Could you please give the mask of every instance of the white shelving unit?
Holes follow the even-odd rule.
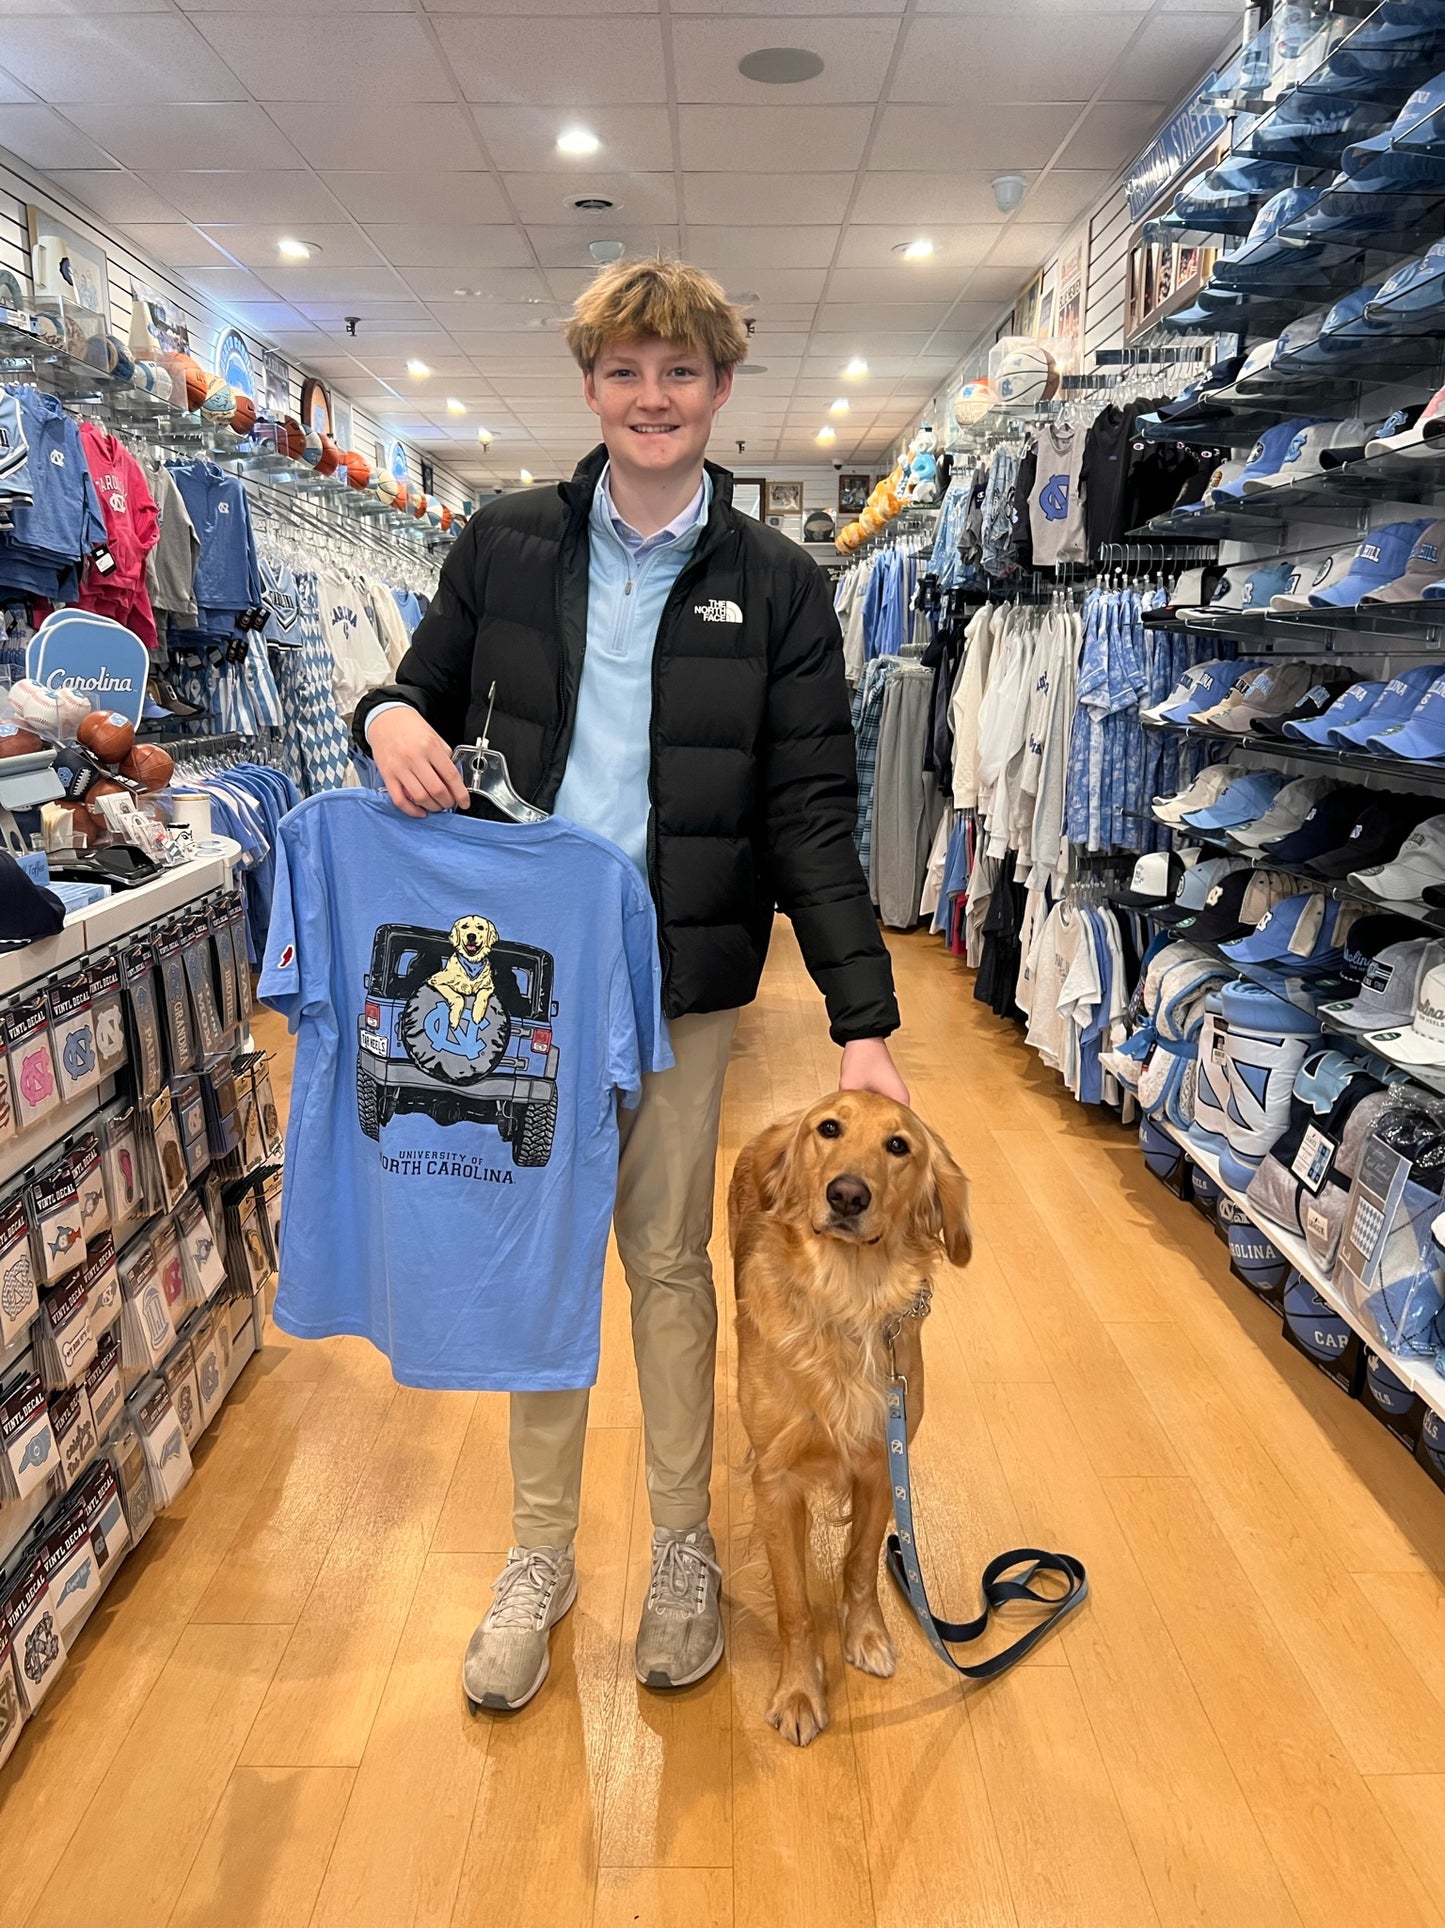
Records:
[[[1193,1144],[1186,1134],[1162,1118],[1154,1121],[1181,1146],[1188,1156],[1280,1251],[1318,1293],[1387,1364],[1392,1372],[1437,1414],[1445,1418],[1445,1379],[1428,1359],[1402,1357],[1388,1350],[1348,1303],[1320,1267],[1303,1238],[1289,1233],[1251,1208],[1244,1194],[1223,1179],[1217,1158]]]

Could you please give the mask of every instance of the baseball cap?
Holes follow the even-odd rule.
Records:
[[[1311,808],[1336,785],[1328,778],[1298,778],[1288,782],[1278,792],[1268,811],[1260,819],[1231,829],[1229,841],[1247,851],[1252,851],[1299,828]]]
[[[1243,483],[1243,494],[1252,495],[1283,487],[1321,472],[1325,469],[1324,455],[1337,446],[1349,447],[1363,445],[1370,431],[1359,417],[1343,421],[1319,422],[1293,436],[1274,475],[1251,477]]]
[[[1445,519],[1431,522],[1420,534],[1411,550],[1403,573],[1392,581],[1366,593],[1360,600],[1362,605],[1371,605],[1415,602],[1423,599],[1426,591],[1445,571]]]
[[[1378,699],[1367,714],[1354,721],[1334,724],[1330,732],[1330,741],[1340,748],[1371,748],[1374,733],[1392,724],[1406,722],[1439,672],[1438,665],[1425,664],[1403,670],[1390,678]]]
[[[1372,104],[1363,104],[1358,100],[1296,90],[1281,100],[1253,129],[1249,141],[1254,154],[1262,157],[1293,160],[1302,164],[1323,161],[1328,165],[1340,151],[1341,143],[1365,139],[1388,123],[1388,113]]]
[[[1445,672],[1434,677],[1407,721],[1384,728],[1370,737],[1369,747],[1383,754],[1418,761],[1445,759]]]
[[[1350,882],[1388,901],[1407,902],[1418,900],[1424,887],[1445,881],[1445,816],[1436,815],[1419,823],[1390,862],[1350,873]]]
[[[1422,152],[1445,157],[1445,72],[1426,82],[1405,102],[1388,133],[1389,146],[1395,152]]]
[[[1404,418],[1397,427],[1393,416],[1383,422],[1366,443],[1366,454],[1371,458],[1386,453],[1402,453],[1420,456],[1436,453],[1431,442],[1445,432],[1445,387],[1433,394],[1428,402],[1418,409],[1397,412]]]
[[[1445,955],[1445,947],[1437,940],[1422,935],[1391,942],[1364,961],[1364,973],[1355,998],[1322,1004],[1320,1013],[1347,1029],[1364,1032],[1408,1025],[1413,1015],[1416,991],[1423,971]],[[1385,922],[1369,916],[1352,929],[1346,952],[1347,964],[1358,943],[1358,934],[1365,925]]]
[[[1233,962],[1263,964],[1317,961],[1338,948],[1342,912],[1348,915],[1355,907],[1342,905],[1318,892],[1293,894],[1270,908],[1247,936],[1222,945],[1225,955]]]
[[[1247,878],[1250,873],[1249,866],[1234,858],[1223,856],[1204,860],[1187,869],[1173,902],[1162,906],[1153,913],[1155,921],[1167,927],[1176,927],[1187,920],[1192,920],[1203,910],[1213,888],[1231,874],[1241,873]]]
[[[1159,820],[1175,825],[1183,824],[1185,811],[1205,808],[1217,801],[1237,778],[1247,773],[1242,766],[1217,764],[1202,770],[1187,788],[1171,797],[1163,797],[1154,799],[1154,814]]]
[[[1370,1048],[1396,1063],[1434,1065],[1445,1064],[1445,964],[1435,964],[1422,971],[1416,991],[1412,1018],[1408,1027],[1366,1034],[1366,1042]]]
[[[1242,934],[1253,925],[1241,915],[1246,894],[1252,886],[1256,873],[1246,865],[1229,870],[1209,888],[1201,908],[1170,921],[1176,936],[1185,940],[1218,943]]]
[[[1445,239],[1436,242],[1422,255],[1406,262],[1381,284],[1369,306],[1369,320],[1383,324],[1397,333],[1428,332],[1433,328],[1445,303]]]
[[[1425,404],[1416,404],[1397,407],[1370,428],[1355,442],[1342,442],[1325,450],[1321,458],[1324,469],[1329,471],[1364,458],[1371,442],[1396,435],[1411,427],[1423,411]]]
[[[1313,241],[1298,245],[1280,238],[1283,231],[1290,228],[1316,205],[1323,189],[1317,187],[1289,187],[1273,195],[1258,212],[1242,247],[1233,255],[1222,257],[1214,268],[1214,282],[1223,288],[1244,291],[1265,287],[1272,273],[1288,262],[1292,272],[1314,263],[1323,252],[1323,243]]]
[[[1287,780],[1283,773],[1275,771],[1251,771],[1235,779],[1217,800],[1198,808],[1192,808],[1184,813],[1183,822],[1187,827],[1197,830],[1227,829],[1242,824],[1256,821],[1266,813]]]
[[[1330,879],[1342,879],[1354,871],[1383,863],[1397,855],[1405,840],[1429,808],[1429,804],[1415,804],[1396,793],[1366,792],[1358,805],[1353,821],[1338,845],[1317,854],[1307,867],[1315,874]]]
[[[1180,704],[1172,703],[1162,714],[1162,720],[1178,724],[1190,722],[1196,714],[1223,701],[1243,673],[1260,666],[1256,661],[1213,661],[1197,666],[1197,679],[1188,697]]]
[[[1359,720],[1373,708],[1385,688],[1385,680],[1362,680],[1354,683],[1327,708],[1312,720],[1292,721],[1282,726],[1283,736],[1323,746],[1330,744],[1333,727]]]
[[[1177,852],[1161,850],[1144,854],[1138,858],[1131,876],[1128,889],[1115,895],[1113,900],[1116,905],[1128,909],[1153,910],[1173,900],[1184,879],[1185,867]]]
[[[1203,709],[1195,711],[1190,720],[1194,727],[1212,729],[1243,700],[1255,680],[1265,673],[1265,665],[1256,663],[1251,665],[1239,665],[1240,672],[1229,686],[1220,701]]]
[[[1352,785],[1333,789],[1312,806],[1299,828],[1262,846],[1261,853],[1267,861],[1293,867],[1300,866],[1319,854],[1338,846],[1352,825],[1361,799],[1369,794],[1362,786]]]
[[[1245,359],[1241,353],[1217,359],[1204,376],[1190,383],[1172,400],[1161,403],[1154,412],[1155,419],[1162,423],[1169,423],[1193,415],[1201,402],[1206,401],[1218,390],[1232,383]]]
[[[1304,695],[1313,682],[1314,670],[1311,665],[1284,662],[1269,664],[1217,721],[1214,727],[1245,736],[1254,735],[1257,718],[1288,710]]]
[[[1242,613],[1266,613],[1271,607],[1274,596],[1286,592],[1294,578],[1294,564],[1287,559],[1262,565],[1253,570],[1246,579],[1240,605]]]
[[[1320,670],[1317,665],[1315,671],[1320,680],[1312,682],[1290,709],[1274,714],[1255,715],[1251,721],[1252,734],[1283,740],[1288,723],[1311,721],[1323,714],[1358,677],[1357,672],[1331,669]]]
[[[1277,424],[1266,430],[1253,447],[1237,477],[1220,482],[1212,491],[1216,503],[1236,499],[1257,489],[1260,485],[1269,486],[1269,479],[1274,477],[1290,452],[1295,439],[1314,426],[1318,418],[1298,418]]]
[[[1347,574],[1354,558],[1355,544],[1349,547],[1311,558],[1300,558],[1293,563],[1290,582],[1286,588],[1271,599],[1271,613],[1301,613],[1310,609],[1310,593],[1340,580]]]
[[[1387,0],[1337,47],[1311,81],[1311,88],[1342,92],[1363,89],[1373,95],[1413,86],[1430,72],[1436,19],[1421,10],[1420,0]]]
[[[1174,199],[1174,213],[1183,223],[1221,233],[1248,233],[1260,202],[1295,182],[1294,164],[1242,154],[1232,155],[1179,190]]]
[[[1213,679],[1216,671],[1232,680],[1237,673],[1237,663],[1223,659],[1212,659],[1191,666],[1183,675],[1173,691],[1161,702],[1140,710],[1141,717],[1152,722],[1183,722],[1193,708],[1192,700],[1206,678],[1210,678],[1204,706],[1220,700],[1229,686],[1227,682],[1216,683]]]
[[[1311,592],[1310,607],[1355,607],[1369,590],[1384,586],[1404,574],[1415,542],[1431,525],[1432,517],[1383,525],[1370,532],[1360,544],[1348,572],[1336,583]]]

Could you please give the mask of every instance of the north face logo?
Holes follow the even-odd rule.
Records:
[[[694,606],[694,614],[706,622],[741,624],[744,619],[740,606],[731,600],[721,599],[715,599]]]

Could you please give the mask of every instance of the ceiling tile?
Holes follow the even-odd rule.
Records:
[[[479,275],[488,268],[529,267],[531,258],[521,233],[512,225],[455,225],[433,221],[398,224],[368,224],[365,231],[386,258],[400,269],[415,267],[446,267],[456,269],[464,280],[467,273]]]
[[[979,104],[960,114],[939,114],[935,107],[893,104],[884,108],[870,160],[870,169],[915,169],[921,155],[940,168],[987,169],[992,173],[1038,168],[1048,161],[1076,118],[1073,110],[1050,105],[1008,106]]]
[[[936,273],[921,281],[910,275],[905,281],[897,268],[837,268],[830,275],[826,292],[827,303],[865,303],[892,311],[901,300],[910,305],[932,303],[939,307],[959,296],[975,264],[960,264]]]
[[[163,102],[178,100],[240,101],[246,92],[235,74],[189,23],[172,15],[141,14],[109,19],[72,16],[61,33],[49,17],[8,18],[0,44],[5,69],[49,102]]]
[[[123,224],[132,221],[174,222],[177,217],[177,208],[135,175],[115,170],[90,169],[78,171],[49,170],[50,179],[67,194],[105,220]]]
[[[863,177],[851,219],[860,224],[900,223],[905,231],[932,231],[933,225],[988,224],[998,227],[1005,218],[998,209],[991,183],[993,170],[981,169],[951,172],[871,170]]]
[[[523,172],[552,171],[563,177],[588,174],[596,164],[611,170],[668,171],[673,165],[671,131],[665,106],[615,106],[589,102],[582,111],[517,104],[478,105],[471,110],[495,165]],[[602,142],[599,154],[591,160],[558,153],[557,136],[575,125],[584,127]],[[520,6],[517,11],[537,12],[537,8]],[[567,11],[575,10],[568,0]]]
[[[832,173],[789,173],[786,197],[780,196],[777,173],[686,173],[683,177],[684,200],[688,222],[729,226],[771,224],[784,220],[802,223],[836,223],[843,218],[853,186],[854,173],[841,171]]]
[[[329,172],[322,177],[332,193],[357,220],[367,223],[393,223],[444,220],[475,223],[508,221],[510,217],[498,178],[479,168],[465,170]]]
[[[943,300],[926,302],[881,304],[877,302],[860,303],[824,302],[819,305],[817,326],[820,334],[842,331],[866,331],[891,341],[895,330],[903,334],[930,329],[941,320],[948,304]]]
[[[748,273],[746,291],[758,293],[763,309],[774,303],[816,302],[822,297],[827,273],[826,269],[777,269],[762,267]]]
[[[1091,109],[1061,158],[1066,166],[1084,168],[1120,168],[1143,148],[1164,117],[1158,105],[1120,102],[1100,102]]]
[[[456,299],[454,285],[458,279],[455,270],[406,270],[407,284],[427,303],[431,312],[447,327],[469,332],[494,331],[500,327],[520,328],[556,312],[557,304],[550,298],[545,280],[532,269],[487,270],[475,279],[485,292],[485,298]]]
[[[263,279],[284,299],[291,300],[310,316],[318,305],[336,311],[339,304],[406,301],[407,291],[397,275],[386,268],[332,270],[306,265],[268,268]]]
[[[1024,221],[1070,221],[1091,208],[1100,200],[1113,178],[1113,171],[1108,169],[1069,169],[1055,168],[1038,180],[1027,196],[1020,212]]]
[[[723,227],[693,224],[689,226],[689,257],[739,286],[752,285],[747,276],[760,267],[826,268],[831,262],[837,237],[836,226]]]
[[[235,265],[223,250],[216,246],[195,228],[185,223],[132,223],[128,225],[128,236],[163,265],[178,268],[209,267],[229,267]]]
[[[864,105],[800,105],[792,107],[781,104],[722,106],[682,106],[679,111],[682,162],[684,169],[729,171],[739,155],[766,155],[775,171],[779,204],[786,209],[785,180],[793,168],[829,171],[856,168],[860,163],[872,120],[872,109]]]
[[[101,170],[115,166],[114,160],[81,131],[44,105],[0,105],[0,144],[30,165],[46,170],[61,169]]]
[[[1001,233],[989,255],[989,268],[1002,267],[1032,269],[1045,266],[1067,231],[1062,224],[1016,221]]]
[[[1045,18],[1011,17],[1006,24],[981,33],[976,22],[968,17],[919,19],[913,22],[896,73],[890,98],[896,102],[931,102],[953,104],[1017,99],[1086,101],[1105,78],[1139,23],[1139,15],[1095,11],[1051,14]]]
[[[951,270],[980,261],[1000,232],[1001,223],[975,223],[957,226],[919,221],[910,224],[851,224],[844,233],[839,252],[839,267],[888,271],[898,292],[884,299],[909,298],[909,289],[927,286],[950,275]],[[900,242],[923,237],[934,242],[934,255],[918,262],[904,260],[892,251]]]
[[[632,226],[653,222],[676,223],[679,217],[675,177],[670,173],[594,174],[569,180],[555,173],[506,173],[501,178],[520,219],[528,224],[575,227],[585,222],[592,236],[613,236],[620,221]],[[579,195],[604,197],[615,202],[615,212],[579,213],[569,202]]]
[[[287,304],[275,301],[257,300],[235,300],[226,298],[227,309],[246,327],[261,335],[269,342],[276,341],[282,333],[310,336],[314,332],[299,313]]]
[[[776,39],[765,19],[679,19],[672,24],[677,96],[684,103],[714,104],[721,102],[773,104],[781,91],[776,85],[750,80],[738,71],[739,59]],[[879,98],[900,27],[896,17],[854,19],[834,30],[822,29],[811,36],[802,28],[789,45],[814,48],[824,59],[823,71],[814,79],[785,87],[787,102],[874,102]]]
[[[253,274],[241,268],[194,266],[187,269],[187,280],[201,293],[224,303],[251,301],[275,305],[285,309],[287,304],[277,303],[274,292]],[[293,325],[288,321],[278,325]]]
[[[318,249],[312,264],[323,275],[331,270],[381,266],[385,258],[353,224],[308,223],[298,238]],[[203,230],[215,244],[245,266],[263,270],[285,265],[284,257],[278,252],[279,229],[273,222],[262,225],[232,222],[210,222]],[[237,211],[246,205],[242,196],[232,206]]]
[[[0,71],[0,103],[31,103],[34,97],[31,91],[18,80]],[[0,8],[0,17],[3,17],[3,8]]]
[[[328,16],[336,15],[338,0],[244,0],[244,5],[239,7],[236,0],[175,0],[185,13],[196,16],[211,14],[242,12],[253,15],[269,16],[284,12],[289,15]],[[413,11],[408,0],[351,0],[351,11],[355,13],[378,13],[409,14]],[[263,32],[267,30],[258,22]]]
[[[257,31],[254,15],[217,13],[197,16],[197,28],[232,66],[254,96],[263,101],[324,99],[350,109],[361,103],[399,107],[408,103],[448,101],[454,89],[421,24],[408,15],[346,13],[267,17],[263,31]],[[324,58],[317,59],[318,45],[324,48]]]
[[[339,112],[333,103],[275,102],[267,109],[272,119],[291,140],[299,153],[316,168],[372,171],[385,153],[375,116]],[[439,170],[477,168],[482,158],[474,127],[462,107],[437,103],[410,104],[405,111],[405,149]]]
[[[609,102],[632,104],[662,103],[667,99],[660,24],[655,20],[632,16],[605,20],[530,18],[482,19],[436,15],[436,32],[468,100],[478,102],[516,102],[544,93],[552,105],[582,107]]]
[[[234,102],[211,105],[168,104],[163,114],[143,105],[78,104],[68,109],[68,117],[112,154],[120,164],[152,174],[159,170],[194,168],[202,160],[211,168],[232,169],[300,167],[300,156],[263,110],[253,103]],[[0,110],[0,141],[12,146],[5,133],[5,115],[29,110]]]
[[[170,0],[0,0],[0,18],[16,15],[35,15],[43,12],[51,17],[124,13],[155,13],[171,11]]]
[[[1214,65],[1227,43],[1238,46],[1237,20],[1227,25],[1217,14],[1206,13],[1197,18],[1161,18],[1150,22],[1129,48],[1103,87],[1103,98],[1155,102],[1171,106]]]
[[[172,202],[185,217],[200,224],[235,221],[242,214],[250,223],[271,222],[291,226],[299,222],[336,221],[339,212],[334,200],[309,169],[148,171],[145,178],[152,188]]]
[[[1032,274],[1046,265],[1053,251],[1053,246],[1033,250],[1026,260],[1016,264],[1005,262],[997,265],[992,259],[989,264],[972,272],[962,293],[972,302],[1009,301],[1016,295]],[[948,325],[954,326],[952,315]]]

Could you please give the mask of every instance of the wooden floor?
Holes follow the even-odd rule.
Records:
[[[72,1663],[0,1779],[0,1922],[7,1928],[444,1928],[674,1928],[1176,1928],[1343,1928],[1368,1911],[1398,1928],[1445,1923],[1445,1498],[1369,1416],[1288,1350],[1199,1217],[1149,1179],[1130,1137],[1071,1103],[929,938],[894,945],[907,1024],[898,1051],[917,1101],[973,1175],[977,1250],[969,1273],[945,1277],[928,1330],[929,1404],[917,1465],[926,1567],[944,1611],[972,1613],[972,1578],[992,1551],[1026,1541],[1070,1548],[1089,1564],[1094,1597],[1063,1633],[1001,1684],[961,1694],[887,1597],[902,1660],[893,1681],[843,1672],[833,1620],[838,1529],[815,1535],[835,1724],[808,1753],[791,1751],[762,1722],[774,1655],[765,1567],[751,1532],[726,1332],[713,1523],[727,1560],[728,1658],[708,1682],[676,1699],[639,1690],[630,1662],[650,1543],[623,1296],[612,1288],[588,1464],[578,1605],[554,1639],[552,1678],[531,1708],[508,1720],[467,1714],[458,1662],[509,1540],[504,1400],[401,1390],[362,1342],[273,1343],[248,1370],[199,1454],[194,1481],[118,1578]],[[746,1015],[731,1073],[721,1167],[760,1124],[828,1088],[837,1062],[789,933],[782,927],[761,1002]]]

